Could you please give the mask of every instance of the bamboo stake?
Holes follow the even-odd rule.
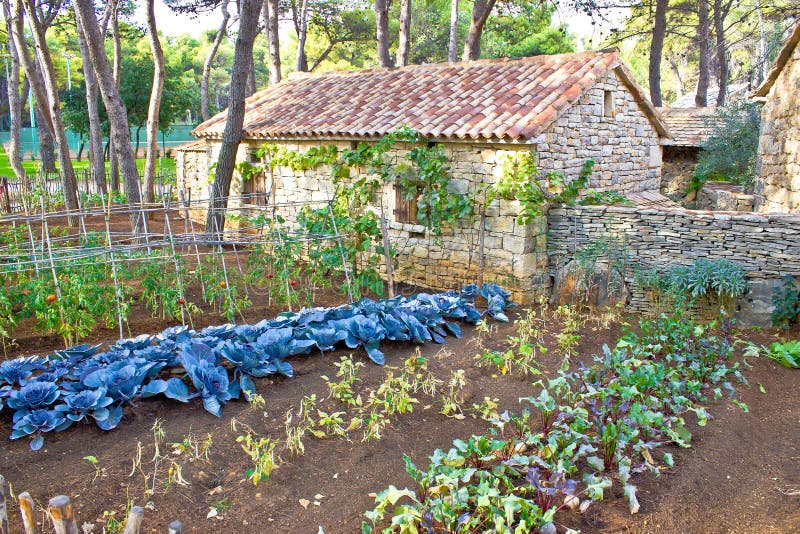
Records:
[[[49,512],[56,534],[79,534],[72,505],[68,496],[60,495],[49,500]]]
[[[33,509],[34,509],[33,500],[28,492],[23,492],[18,497],[18,505],[19,503],[21,517],[25,534],[35,534],[35,523]]]
[[[101,201],[106,209],[105,217],[104,218],[106,231],[107,249],[111,261],[112,269],[112,274],[115,287],[115,295],[118,319],[119,337],[120,341],[124,339],[123,322],[121,299],[115,257],[110,229],[111,205],[111,200],[109,195],[107,205],[105,195],[100,191]]]
[[[133,506],[130,510],[126,524],[123,534],[139,534],[139,533],[143,519],[143,508],[138,506]]]
[[[34,261],[34,265],[37,277],[38,279],[39,275],[38,258],[36,254],[35,244],[30,218],[30,214],[26,199],[24,195],[22,195],[22,199],[25,215],[26,222],[31,246],[31,253]]]
[[[164,206],[165,214],[165,233],[168,233],[168,237],[171,249],[177,282],[178,282],[179,298],[183,300],[185,299],[185,294],[183,282],[180,270],[179,261],[174,242],[174,236],[172,232],[170,220],[170,202],[165,195],[162,194],[162,202]],[[185,303],[179,303],[181,310],[182,325],[186,326],[186,318]],[[171,197],[171,188],[170,190],[170,199]]]

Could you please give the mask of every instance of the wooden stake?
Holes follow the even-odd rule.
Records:
[[[25,534],[35,534],[35,523],[33,509],[34,509],[33,500],[28,492],[24,492],[19,495],[18,500],[22,522]]]
[[[386,268],[388,291],[388,295],[390,299],[394,297],[394,288],[393,271],[387,222],[383,206],[383,202],[381,202],[381,228]]]
[[[139,534],[143,518],[143,508],[138,506],[133,506],[130,510],[126,524],[124,534]]]
[[[5,481],[4,477],[0,474],[0,534],[8,534],[9,532],[8,526],[7,511],[5,492]]]
[[[69,496],[61,495],[50,499],[49,504],[49,512],[56,534],[79,534],[73,508]]]

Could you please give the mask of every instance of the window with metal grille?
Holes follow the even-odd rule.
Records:
[[[404,223],[417,224],[417,197],[419,193],[420,186],[416,186],[413,198],[408,198],[407,191],[404,190],[401,184],[395,182],[395,207],[394,211],[395,221],[399,223]]]

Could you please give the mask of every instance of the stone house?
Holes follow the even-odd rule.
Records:
[[[662,171],[661,192],[667,195],[683,194],[686,190],[697,163],[702,144],[708,139],[710,131],[710,122],[713,117],[715,108],[711,107],[699,108],[685,108],[666,107],[657,109],[670,131],[671,137],[662,139]]]
[[[372,142],[404,125],[443,147],[450,163],[450,188],[470,195],[481,182],[493,182],[502,176],[505,162],[535,150],[541,171],[559,171],[568,179],[576,177],[587,158],[596,161],[589,187],[631,193],[658,190],[661,182],[661,141],[670,135],[667,127],[615,51],[410,66],[392,70],[378,69],[291,77],[248,98],[238,159],[252,161],[254,149],[268,142],[302,153],[313,147],[335,146],[338,151],[355,148],[359,142]],[[467,219],[434,241],[409,213],[395,184],[386,183],[374,203],[384,208],[393,245],[400,252],[395,279],[438,289],[452,289],[477,278],[478,222]],[[516,221],[520,206],[514,201],[499,201],[487,209],[481,256],[484,280],[501,282],[519,295],[538,285],[547,284],[546,220],[542,218],[524,226]],[[235,199],[236,194],[270,194],[269,202],[326,200],[334,189],[329,166],[297,172],[287,167],[271,168],[271,183],[249,183],[234,175],[229,209],[249,208]],[[224,112],[199,125],[193,133],[199,140],[177,151],[178,189],[195,199],[208,198],[209,166],[218,156],[226,116]],[[395,145],[387,155],[392,161],[404,161],[411,146]],[[350,178],[356,180],[366,170],[350,168]],[[193,213],[192,217],[203,223],[205,213]]]
[[[754,92],[752,96],[765,102],[762,111],[761,131],[758,151],[759,169],[755,184],[755,191],[757,195],[757,210],[765,212],[800,212],[800,97],[800,22],[798,22],[780,50],[775,63],[764,81]]]

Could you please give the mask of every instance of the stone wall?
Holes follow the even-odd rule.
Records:
[[[611,71],[604,80],[599,81],[584,94],[577,103],[571,106],[535,141],[542,169],[560,171],[569,178],[576,176],[585,160],[593,159],[596,166],[589,186],[601,190],[613,189],[623,192],[634,192],[659,189],[661,176],[661,148],[658,135],[650,121],[636,102],[633,95],[622,82],[615,71]],[[605,91],[610,91],[613,101],[613,113],[609,117],[604,112]]]
[[[800,97],[800,46],[796,46],[791,57],[772,87],[762,111],[761,135],[759,145],[759,172],[754,190],[759,197],[759,211],[772,212],[800,212]]]
[[[478,279],[480,260],[479,248],[480,225],[478,220],[463,222],[437,239],[427,233],[424,226],[397,222],[394,217],[396,198],[394,184],[385,184],[371,209],[380,214],[381,204],[386,214],[393,247],[398,251],[398,266],[394,273],[395,280],[441,290],[455,289]],[[499,283],[515,292],[516,298],[524,301],[530,294],[530,289],[546,281],[545,222],[543,218],[529,225],[519,225],[516,220],[519,210],[518,202],[498,201],[488,208],[484,236],[484,281]],[[481,181],[493,182],[502,175],[503,162],[526,152],[531,148],[527,145],[507,145],[444,143],[444,148],[451,163],[452,189],[464,193],[473,192]],[[324,203],[334,194],[335,186],[331,181],[331,167],[323,166],[312,170],[296,171],[286,167],[275,167],[266,182],[275,181],[275,202],[279,205],[294,202]],[[192,170],[195,162],[203,159],[186,153],[183,160],[184,169],[178,173],[178,189],[192,190],[193,198],[208,198],[207,183],[195,183],[190,180],[204,178]],[[341,151],[353,147],[350,141],[285,141],[281,144],[291,151],[304,152],[311,148],[333,144]],[[405,159],[410,147],[398,143],[385,157],[391,163]],[[250,158],[254,150],[264,142],[242,143],[238,155],[239,160]],[[298,206],[283,206],[280,213],[290,222],[294,217]],[[242,180],[235,174],[230,195],[235,196],[242,192]],[[251,211],[249,207],[232,200],[228,212]],[[350,168],[350,181],[356,181],[366,169]],[[204,223],[205,213],[198,211],[191,213],[195,222]],[[213,143],[209,157],[212,161],[217,157],[218,143]]]
[[[743,186],[730,183],[731,182],[706,182],[697,193],[696,202],[696,208],[700,210],[752,212],[754,207],[755,200],[754,195],[746,194]]]
[[[661,192],[666,195],[679,194],[682,196],[685,192],[690,181],[696,165],[700,149],[696,147],[663,146],[663,153],[662,173],[661,186]]]
[[[725,258],[739,263],[744,267],[752,292],[740,301],[744,324],[769,323],[772,291],[786,275],[800,275],[800,217],[781,214],[760,215],[729,212],[708,212],[677,209],[671,210],[656,210],[631,207],[578,206],[550,210],[548,240],[549,270],[553,273],[573,259],[577,252],[594,243],[605,241],[624,249],[628,264],[623,274],[630,297],[629,310],[641,312],[651,311],[653,306],[647,295],[634,282],[635,271],[663,270],[674,264],[691,264],[696,258],[717,259]]]

